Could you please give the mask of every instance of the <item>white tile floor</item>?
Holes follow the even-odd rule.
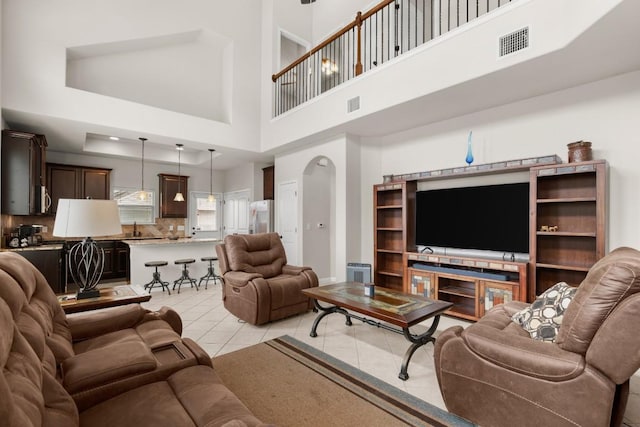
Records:
[[[354,319],[352,327],[346,327],[343,315],[330,315],[324,318],[318,328],[318,337],[310,338],[309,333],[316,314],[312,312],[258,327],[240,322],[223,307],[220,286],[209,284],[208,290],[183,287],[180,294],[173,292],[169,295],[157,288],[152,291],[152,298],[144,307],[154,310],[166,305],[176,310],[183,319],[183,335],[197,341],[212,357],[230,352],[284,335],[288,335],[315,347],[390,384],[438,407],[445,408],[438,386],[433,365],[433,345],[429,344],[420,348],[413,356],[408,369],[410,377],[407,381],[399,380],[398,374],[404,353],[409,343],[402,335],[371,326]],[[637,374],[632,381],[632,391],[625,416],[625,423],[631,427],[640,427],[640,378]],[[438,332],[454,325],[466,326],[470,323],[442,315]],[[430,326],[428,321],[423,329]]]

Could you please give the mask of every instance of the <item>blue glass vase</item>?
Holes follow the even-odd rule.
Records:
[[[468,139],[468,143],[467,152],[465,160],[469,166],[471,163],[473,163],[474,159],[472,151],[472,131],[470,131],[469,134]]]

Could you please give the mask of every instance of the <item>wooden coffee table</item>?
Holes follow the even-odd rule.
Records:
[[[100,288],[100,297],[83,299],[78,300],[75,293],[71,293],[57,296],[58,300],[64,311],[67,314],[110,307],[149,301],[152,296],[145,292],[143,288],[139,286],[122,285],[120,286]]]
[[[450,308],[453,304],[448,302],[430,299],[422,296],[405,293],[377,286],[373,297],[365,296],[363,283],[348,282],[301,290],[302,292],[314,300],[315,307],[321,312],[314,322],[310,333],[310,337],[316,337],[318,324],[326,316],[332,313],[339,313],[345,315],[347,327],[352,325],[351,319],[355,318],[367,324],[402,334],[411,344],[405,353],[399,376],[403,381],[408,379],[408,365],[414,352],[420,347],[430,342],[435,342],[433,335],[437,328],[441,314]],[[412,334],[408,328],[430,318],[434,320],[427,331],[421,334]],[[351,313],[356,312],[380,321],[379,322]],[[327,307],[320,305],[319,300],[332,305]]]

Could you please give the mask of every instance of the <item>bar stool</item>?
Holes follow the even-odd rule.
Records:
[[[144,263],[145,267],[155,267],[155,272],[153,272],[153,279],[148,283],[144,285],[144,289],[148,289],[150,294],[154,286],[160,285],[164,293],[165,287],[169,295],[171,294],[169,287],[169,283],[161,280],[160,273],[158,270],[158,267],[169,265],[167,261],[150,261]]]
[[[186,282],[191,284],[191,287],[196,286],[196,290],[199,290],[199,286],[195,279],[192,279],[189,275],[187,265],[195,262],[195,259],[191,258],[185,259],[179,259],[174,261],[174,264],[183,266],[182,271],[181,277],[174,281],[173,289],[174,291],[177,284],[178,286],[178,292],[179,294],[182,283]]]
[[[219,259],[215,256],[209,256],[207,257],[202,257],[200,261],[208,261],[209,263],[207,274],[203,276],[199,279],[199,286],[204,279],[205,281],[205,290],[207,289],[208,281],[213,280],[215,285],[219,279],[222,281],[222,278],[215,273],[215,268],[212,261],[216,261]]]

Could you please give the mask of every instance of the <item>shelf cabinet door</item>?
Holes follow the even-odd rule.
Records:
[[[409,293],[424,296],[428,298],[436,299],[435,282],[435,274],[427,272],[423,270],[415,269],[410,269],[408,270],[410,286]]]
[[[186,218],[188,211],[188,177],[168,174],[159,174],[160,202],[160,218]],[[184,201],[180,202],[174,201],[174,197],[179,190],[184,195]]]
[[[480,304],[479,317],[484,316],[487,311],[498,305],[516,300],[519,300],[518,286],[511,285],[503,283],[488,281],[480,281],[480,288],[479,292]]]

